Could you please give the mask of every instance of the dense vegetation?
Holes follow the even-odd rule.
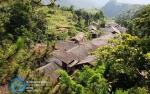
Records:
[[[95,14],[91,14],[82,9],[78,10],[74,10],[74,6],[68,7],[64,7],[56,6],[55,4],[55,0],[51,0],[51,3],[47,5],[41,4],[43,3],[36,0],[31,1],[29,0],[2,0],[0,3],[1,4],[0,9],[0,86],[2,86],[10,84],[10,81],[15,77],[19,77],[26,78],[26,80],[41,80],[43,79],[40,73],[38,72],[33,73],[36,69],[42,65],[41,62],[44,62],[46,65],[45,59],[50,57],[53,50],[54,43],[55,43],[59,40],[68,40],[73,37],[80,31],[80,32],[84,32],[88,30],[87,27],[90,23],[91,20],[98,20],[98,19],[102,19],[103,23],[99,20],[99,24],[105,26],[105,19],[104,15],[102,11],[100,11]],[[51,84],[50,87],[44,88],[43,86],[43,91],[39,92],[42,94],[45,94],[51,91]],[[39,50],[38,45],[43,45],[41,46],[45,47]],[[86,40],[90,39],[89,34],[86,35]],[[90,21],[89,17],[92,17]],[[92,18],[97,17],[94,19]]]
[[[143,8],[147,6],[145,5],[140,5],[136,4],[138,5],[133,5],[126,10],[119,14],[115,17],[114,18],[116,23],[120,24],[121,25],[126,27],[127,25],[127,20],[131,20],[135,18],[136,17],[137,17],[139,11],[143,9]]]
[[[149,78],[149,73],[150,63],[149,59],[150,43],[150,38],[143,38],[141,39],[136,36],[132,36],[128,34],[122,34],[124,35],[119,35],[112,40],[109,41],[109,43],[114,46],[107,46],[100,48],[97,49],[94,53],[96,56],[98,60],[97,64],[92,69],[87,66],[84,66],[84,67],[81,71],[77,70],[75,76],[73,80],[63,71],[58,71],[61,75],[60,82],[61,87],[59,92],[62,94],[63,90],[65,92],[63,94],[70,94],[78,92],[81,92],[78,94],[110,94],[110,92],[116,92],[116,94],[147,94],[148,90],[150,89],[149,84],[150,79]],[[77,89],[80,87],[80,90]]]
[[[46,80],[42,78],[43,74],[34,70],[41,66],[40,61],[44,61],[44,59],[51,56],[51,51],[53,51],[53,44],[59,40],[68,40],[72,37],[76,35],[79,31],[83,32],[87,32],[87,27],[91,21],[96,21],[100,27],[105,27],[106,20],[103,12],[99,10],[94,13],[88,12],[83,9],[75,10],[73,6],[69,7],[65,7],[55,6],[55,1],[51,0],[51,3],[48,5],[44,5],[40,2],[27,0],[2,0],[0,3],[0,42],[0,86],[4,85],[9,84],[10,80],[15,77],[22,77],[28,80]],[[147,94],[150,90],[150,77],[149,73],[150,67],[150,34],[149,30],[150,16],[150,5],[148,5],[140,11],[135,13],[134,19],[124,19],[123,22],[127,22],[126,25],[128,29],[127,34],[119,34],[113,39],[108,41],[110,45],[103,47],[98,48],[96,51],[91,53],[95,55],[98,61],[94,67],[85,66],[80,70],[76,70],[72,77],[68,75],[65,71],[59,70],[56,73],[61,75],[59,84],[60,88],[58,89],[57,94],[108,94],[112,93],[121,94]],[[40,94],[47,94],[51,92],[53,87],[50,83],[49,87],[43,87],[39,93]],[[45,50],[36,50],[36,44],[46,45]],[[51,81],[48,77],[47,81]],[[88,36],[86,40],[90,39]]]
[[[115,94],[148,94],[149,91],[150,93],[150,77],[149,73],[150,67],[150,47],[149,26],[149,15],[150,5],[147,5],[147,6],[136,14],[138,16],[134,16],[134,20],[128,20],[127,26],[129,34],[120,34],[113,39],[108,41],[110,45],[103,47],[98,48],[93,54],[95,54],[98,61],[94,67],[93,68],[87,67],[89,66],[84,66],[82,70],[77,70],[75,74],[73,80],[66,72],[62,71],[58,71],[58,72],[61,76],[60,81],[60,87],[61,85],[59,92],[61,94],[70,94],[74,93],[85,94],[109,94],[115,92]]]
[[[123,13],[123,14],[118,15],[115,19],[115,21],[119,23],[119,24],[128,28],[127,32],[132,35],[135,35],[141,38],[147,36],[149,36],[150,35],[149,30],[149,15],[150,5],[144,6],[145,5],[141,6],[137,6],[139,5],[135,6],[138,8],[134,9],[134,7],[132,10],[132,8],[128,10],[129,11]]]

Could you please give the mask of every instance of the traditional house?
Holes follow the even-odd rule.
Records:
[[[59,79],[58,79],[60,75],[56,74],[55,71],[61,69],[58,65],[53,62],[50,63],[37,69],[38,70],[43,73],[44,73],[44,74],[43,78],[46,79],[48,77],[50,77],[50,81],[54,84],[58,82]]]
[[[62,68],[62,61],[55,57],[51,57],[53,58],[46,59],[45,61],[51,63],[49,62],[54,62],[55,63],[60,67]]]
[[[74,54],[72,55],[79,57],[73,60],[75,61],[73,62],[69,64],[68,63],[68,68],[73,71],[73,70],[77,68],[76,66],[78,66],[76,64],[81,61],[85,59],[84,58],[88,56],[89,54],[89,52],[93,52],[97,47],[90,42],[91,41],[88,41],[84,42],[77,46],[72,48],[72,49],[67,50],[67,52],[70,54]]]
[[[91,52],[95,51],[98,47],[103,46],[109,45],[108,44],[108,40],[112,39],[117,34],[121,32],[115,27],[111,26],[111,28],[102,28],[100,29],[104,31],[104,35],[98,38],[96,38],[90,41],[82,42],[79,44],[75,43],[77,42],[63,41],[59,41],[58,44],[55,45],[55,48],[59,50],[52,51],[54,52],[52,53],[53,57],[54,57],[52,62],[54,62],[62,68],[68,72],[73,71],[76,69],[74,68],[79,68],[79,66],[88,65],[92,66],[94,65],[93,63],[96,59],[95,60],[94,56],[93,56],[88,53]],[[82,39],[79,36],[80,36],[80,34],[76,36],[78,36],[78,37],[77,37],[73,39],[79,42]],[[81,36],[83,33],[81,32]],[[79,41],[78,39],[79,38]]]
[[[78,60],[79,57],[71,53],[65,52],[67,51],[59,50],[55,50],[57,51],[53,51],[52,54],[53,56],[61,61],[62,61],[62,65],[61,63],[63,69],[67,71],[68,72],[70,72],[71,69],[70,69],[69,65],[73,63],[77,60],[78,62],[79,58]]]
[[[70,49],[78,45],[78,44],[73,41],[59,41],[59,42],[55,44],[55,49],[58,50],[65,50],[65,51]]]
[[[94,45],[89,41],[88,41],[81,43],[81,44],[74,47],[66,51],[62,50],[57,50],[53,51],[52,55],[56,58],[52,60],[54,61],[52,62],[56,62],[56,60],[58,65],[63,66],[61,67],[66,70],[68,72],[73,71],[75,69],[75,65],[89,55],[89,52],[95,51],[94,50],[98,47]],[[58,60],[56,59],[59,59],[60,60],[59,63],[60,64],[58,64]],[[60,62],[61,61],[63,62]]]
[[[117,27],[117,29],[121,32],[119,33],[124,33],[128,30],[124,27]]]
[[[93,45],[97,46],[98,47],[104,46],[108,45],[108,40],[112,39],[115,35],[116,37],[116,34],[109,33],[109,34],[104,35],[99,38],[96,38],[91,41]]]
[[[116,28],[112,26],[111,27],[113,31],[111,32],[114,34],[120,34],[120,31]]]
[[[103,35],[107,35],[111,33],[113,30],[112,28],[100,28],[102,32],[103,30]]]
[[[93,21],[89,24],[97,28],[98,30],[99,24],[94,21]]]
[[[95,30],[90,30],[89,33],[91,34],[92,38],[97,38],[98,36],[98,32],[94,31]]]
[[[79,32],[76,36],[71,39],[72,41],[76,41],[74,42],[76,43],[84,42],[83,41],[85,34],[83,32]]]
[[[118,25],[118,24],[114,22],[109,22],[111,23],[108,23],[106,27],[109,28],[112,26],[115,27],[120,27],[120,25]]]
[[[80,69],[85,65],[87,65],[91,67],[95,66],[95,62],[97,61],[94,55],[90,55],[86,57],[82,60],[76,64],[76,68],[79,69]]]
[[[93,21],[94,22],[89,23],[91,24],[89,27],[89,33],[91,34],[92,38],[97,38],[98,36],[98,32],[96,31],[100,28],[99,27],[98,23],[97,23]]]
[[[90,42],[91,41],[87,41],[85,42],[84,42],[81,44],[77,46],[72,48],[72,49],[67,50],[67,52],[75,55],[79,57],[77,58],[80,60],[82,60],[90,54],[87,52],[91,52],[94,51],[97,47]]]
[[[91,25],[89,27],[89,31],[93,30],[97,30],[97,28],[95,26]]]

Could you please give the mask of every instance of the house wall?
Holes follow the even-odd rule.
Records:
[[[68,66],[68,71],[67,71],[69,75],[72,75],[73,74],[75,70],[75,66],[74,66],[70,68]]]
[[[66,63],[62,62],[62,69],[63,69],[67,71],[68,70],[67,65]]]

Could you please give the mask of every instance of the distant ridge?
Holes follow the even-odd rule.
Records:
[[[74,5],[75,9],[87,9],[85,10],[90,9],[96,9],[94,8],[100,9],[104,11],[105,16],[110,18],[114,17],[119,14],[126,10],[132,6],[137,5],[135,4],[119,3],[120,2],[124,2],[121,0],[102,0],[104,1],[100,0],[60,0],[56,1],[57,6],[59,4],[60,6],[64,6],[71,7],[69,6]],[[43,0],[44,5],[45,4],[48,4],[49,0]]]
[[[113,17],[120,13],[126,9],[130,6],[132,5],[130,4],[118,3],[117,0],[107,0],[103,1],[99,0],[59,0],[55,3],[58,5],[59,4],[60,6],[64,6],[71,7],[69,6],[74,5],[75,9],[84,9],[82,8],[87,9],[94,9],[92,8],[102,9],[107,17]],[[47,4],[49,0],[43,0],[44,3]]]
[[[71,7],[69,6],[74,5],[75,9],[84,9],[82,8],[87,9],[98,8],[99,9],[106,3],[108,2],[106,1],[105,0],[102,4],[101,1],[97,0],[57,0],[56,2],[57,6],[59,3],[60,6],[64,6]],[[42,0],[44,4],[48,4],[49,2],[49,0]]]
[[[105,4],[106,5],[101,8],[104,12],[107,17],[113,17],[122,12],[123,11],[124,11],[130,7],[131,5],[132,7],[132,4],[118,3],[117,0],[110,0],[109,2]]]
[[[98,3],[101,1],[97,0],[59,0],[61,1],[57,1],[57,5],[58,4],[61,6],[68,6],[68,7],[72,5],[74,5],[75,9],[79,9],[84,8],[85,9],[98,8],[100,9],[102,6],[102,4]]]

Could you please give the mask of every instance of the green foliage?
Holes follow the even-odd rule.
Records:
[[[23,49],[25,44],[24,45],[24,40],[23,39],[19,37],[17,40],[16,44],[17,48],[17,50],[19,50]]]
[[[120,21],[121,18],[122,20],[123,21],[119,22],[120,23],[128,28],[127,33],[129,33],[129,34],[137,36],[141,38],[147,36],[149,36],[150,35],[149,28],[150,30],[149,25],[149,20],[150,22],[149,17],[150,17],[149,15],[150,5],[145,6],[147,7],[143,6],[141,6],[139,10],[136,10],[135,14],[128,17],[128,16],[126,17],[124,13],[123,18],[119,16],[119,19],[118,17],[116,21],[118,21],[116,22]],[[126,13],[129,15],[130,15],[130,14]],[[130,13],[130,11],[128,12]]]
[[[74,10],[74,6],[69,7],[62,7],[61,9],[36,6],[28,0],[24,0],[21,2],[18,0],[13,1],[9,0],[14,3],[2,4],[1,10],[2,10],[0,17],[0,68],[0,84],[3,85],[7,84],[13,78],[17,76],[26,76],[27,80],[42,80],[43,75],[38,72],[33,73],[30,76],[29,73],[35,71],[40,64],[36,61],[38,57],[42,60],[47,57],[53,48],[54,44],[57,40],[65,40],[76,35],[80,31],[88,31],[87,27],[92,20],[98,22],[101,27],[104,27],[106,22],[105,17],[103,12],[99,10],[95,14],[87,12],[84,9]],[[85,66],[81,70],[77,70],[73,76],[73,78],[68,75],[65,71],[61,70],[57,71],[60,76],[60,86],[58,94],[108,94],[111,92],[116,92],[116,94],[125,94],[129,93],[138,94],[146,94],[145,87],[150,89],[149,82],[149,77],[147,80],[142,74],[142,72],[149,72],[150,64],[150,38],[146,37],[142,38],[138,38],[137,36],[132,36],[128,34],[120,35],[109,41],[112,46],[107,46],[97,49],[94,53],[98,60],[97,64],[92,68]],[[132,21],[127,21],[129,29],[133,35],[149,35],[148,31],[149,29],[148,24],[149,12],[149,5],[137,16],[139,17]],[[39,43],[47,43],[47,47],[45,51],[41,52],[37,51],[36,47],[32,50],[30,46]],[[52,87],[51,83],[49,87],[43,87],[41,94],[50,93]],[[86,32],[86,40],[91,38],[90,34]],[[144,32],[145,30],[145,34],[139,33],[140,27]],[[139,88],[143,86],[145,88]],[[120,90],[117,89],[120,88]]]
[[[57,70],[57,73],[61,75],[60,80],[60,87],[61,85],[60,90],[61,94],[73,94],[71,93],[76,94],[84,94],[84,90],[83,86],[74,82],[71,78],[65,71],[61,70]]]
[[[87,66],[84,66],[82,70],[81,71],[77,71],[75,75],[75,78],[74,79],[76,82],[77,83],[83,86],[84,86],[85,91],[86,91],[85,93],[100,94],[108,94],[108,87],[106,83],[104,78],[103,77],[104,69],[105,69],[103,65],[101,66],[97,67],[99,68],[92,69]]]
[[[76,75],[77,79],[76,77],[77,83],[83,84],[81,85],[86,86],[87,86],[87,83],[90,78],[90,76],[91,78],[93,74],[94,76],[94,70],[91,69],[87,66],[83,67],[83,68],[81,72],[79,70]]]
[[[150,35],[149,30],[150,29],[149,26],[149,20],[150,22],[149,17],[150,17],[149,14],[150,9],[150,5],[147,5],[145,9],[144,7],[139,13],[139,14],[135,20],[134,18],[134,23],[137,29],[135,30],[138,31],[139,34],[137,35],[141,37],[145,36],[149,36]]]
[[[121,89],[117,90],[116,90],[115,94],[130,94],[126,91],[124,91]],[[137,92],[137,94],[138,94],[138,93]]]
[[[148,94],[146,90],[146,89],[138,87],[134,87],[128,90],[128,94]]]
[[[81,32],[85,31],[85,21],[86,20],[82,19],[80,20],[79,20],[76,26],[77,28],[76,29]]]
[[[94,74],[96,75],[93,74],[90,78],[88,82],[87,83],[90,90],[95,94],[109,94],[107,90],[108,89],[105,82],[101,77],[99,74]]]
[[[68,31],[68,35],[70,36],[74,36],[79,32],[75,29],[71,29],[69,30]]]
[[[133,5],[131,6],[126,10],[117,15],[114,19],[115,19],[115,22],[121,25],[126,27],[128,23],[127,24],[127,20],[131,20],[137,17],[138,12],[142,10],[145,6],[146,5]]]
[[[68,7],[64,6],[60,8],[62,9],[60,10],[67,11],[70,9]]]
[[[74,5],[71,5],[69,9],[71,12],[74,12]]]
[[[86,32],[85,35],[84,40],[86,41],[87,40],[91,40],[92,39],[92,35],[88,32]]]
[[[31,13],[32,8],[28,0],[25,0],[27,1],[21,3],[20,1],[16,0],[16,2],[12,5],[10,7],[11,11],[10,13],[10,17],[9,24],[8,22],[6,26],[7,31],[15,36],[15,38],[18,36],[22,36],[23,33],[21,33],[23,32],[17,29],[20,28],[22,26],[24,26],[28,31],[30,30],[31,22],[32,22],[30,13]]]
[[[4,61],[0,61],[0,68],[3,64],[4,66]]]
[[[109,94],[108,90],[108,86],[104,78],[103,77],[104,70],[104,66],[99,66],[98,68],[94,69],[89,68],[88,66],[84,66],[82,70],[81,71],[77,70],[75,74],[73,79],[71,79],[71,78],[65,71],[61,70],[57,70],[57,73],[61,75],[60,80],[60,91],[59,89],[60,94],[69,94],[73,93],[78,94],[90,94],[88,93],[93,94]]]
[[[95,14],[94,15],[94,21],[98,23],[100,26],[100,27],[104,28],[106,23],[105,17],[103,11],[99,10],[101,11],[99,11]]]
[[[38,62],[37,63],[37,58],[45,58],[46,56],[44,51],[39,54],[39,52],[35,52],[36,49],[31,49],[31,42],[33,47],[36,46],[33,44],[37,44],[37,40],[43,43],[48,41],[47,36],[47,21],[46,16],[48,12],[48,8],[44,7],[34,7],[30,0],[21,0],[23,1],[17,0],[6,0],[10,2],[1,2],[0,13],[0,68],[0,83],[1,85],[5,85],[11,81],[14,77],[24,77],[28,75],[31,70],[33,71],[37,68]],[[51,47],[48,46],[49,48],[47,52],[50,52]],[[50,91],[50,88],[46,90]]]
[[[5,10],[2,16],[1,17],[5,20],[0,20],[4,23],[2,25],[3,27],[1,28],[4,34],[5,35],[1,37],[4,38],[8,36],[8,38],[12,39],[13,42],[15,42],[19,36],[24,37],[25,37],[33,41],[44,42],[46,38],[46,34],[47,24],[46,16],[48,12],[46,7],[42,7],[42,8],[32,6],[32,3],[28,0],[23,0],[23,2],[18,1],[20,0],[16,0],[12,2],[14,3],[9,4],[9,2],[7,6],[5,6]],[[37,35],[41,35],[40,37]],[[5,30],[5,34],[4,32]]]
[[[137,80],[138,79],[140,74],[138,73],[144,71],[149,70],[149,62],[146,60],[148,55],[149,49],[145,50],[144,49],[150,47],[150,45],[147,45],[149,39],[147,38],[143,38],[141,39],[136,36],[132,36],[128,34],[122,34],[124,35],[119,35],[109,42],[110,43],[114,46],[108,46],[100,48],[99,47],[95,53],[95,54],[99,61],[96,66],[98,66],[104,63],[106,70],[105,68],[104,76],[108,81],[109,82],[113,84],[111,84],[114,90],[114,88],[119,88],[128,89],[137,85],[138,86],[143,86],[143,84],[147,85],[148,83],[143,82],[143,83],[140,82],[144,80],[143,79]],[[145,40],[145,43],[142,42]],[[146,79],[143,81],[147,81]]]
[[[78,23],[77,27],[81,27],[80,28],[84,26],[80,26],[80,24],[83,25],[80,23],[84,23],[85,27],[86,26],[90,25],[90,22],[94,21],[98,23],[100,26],[105,27],[106,21],[105,22],[105,17],[103,11],[96,9],[98,10],[94,13],[89,12],[89,10],[86,10],[86,11],[83,9],[78,9],[80,10],[76,10],[75,13],[78,17]]]
[[[66,40],[68,35],[68,32],[64,32],[60,34],[57,36],[58,41],[59,40]]]

